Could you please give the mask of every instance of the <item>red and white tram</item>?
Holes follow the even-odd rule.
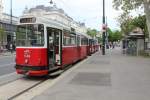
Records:
[[[47,75],[57,70],[62,69],[66,66],[73,63],[77,62],[77,61],[85,58],[93,53],[94,45],[91,39],[85,35],[80,33],[81,32],[76,32],[76,30],[68,26],[56,21],[44,18],[31,16],[29,17],[24,17],[20,18],[20,22],[17,29],[16,36],[17,37],[16,42],[16,66],[15,66],[17,74],[25,74],[31,76],[40,76]]]

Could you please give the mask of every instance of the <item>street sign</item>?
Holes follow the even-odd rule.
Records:
[[[108,25],[104,24],[102,26],[102,32],[106,32],[107,26]]]

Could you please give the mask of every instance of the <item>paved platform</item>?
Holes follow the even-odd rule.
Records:
[[[100,52],[98,52],[87,59],[81,64],[77,67],[71,72],[63,78],[62,78],[58,81],[53,86],[48,88],[48,89],[38,96],[34,97],[33,100],[150,100],[150,59],[146,58],[138,57],[134,57],[130,56],[122,55],[118,48],[114,50],[110,50],[110,53],[104,56],[102,56]]]

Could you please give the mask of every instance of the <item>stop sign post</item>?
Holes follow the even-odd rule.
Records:
[[[106,32],[107,28],[107,26],[108,25],[104,24],[102,26],[102,32]]]

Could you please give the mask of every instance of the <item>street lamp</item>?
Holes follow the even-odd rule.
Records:
[[[50,3],[51,4],[53,4],[53,1],[51,0]]]
[[[104,28],[105,26],[105,0],[103,0],[103,36],[102,35],[103,40],[102,47],[102,55],[105,55],[105,40],[106,36],[105,35],[105,30],[107,29]]]
[[[10,22],[12,26],[12,0],[10,0]]]

